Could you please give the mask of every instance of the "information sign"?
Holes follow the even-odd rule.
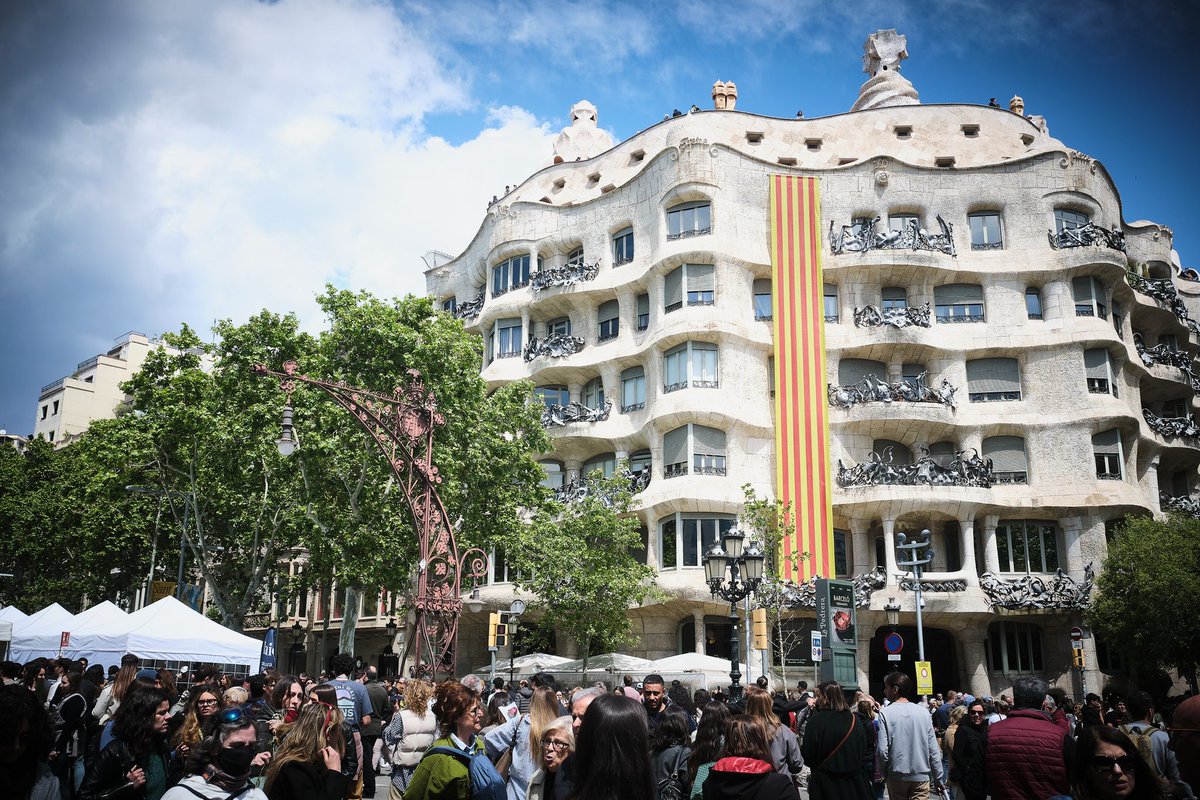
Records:
[[[823,643],[821,631],[815,630],[811,632],[811,654],[813,663],[819,663],[822,659],[822,647]]]
[[[933,694],[933,687],[931,663],[926,661],[915,662],[917,685],[917,694],[921,696],[925,696]]]

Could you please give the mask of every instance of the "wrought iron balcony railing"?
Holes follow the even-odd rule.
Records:
[[[553,358],[558,358],[568,356],[578,352],[584,348],[584,339],[563,333],[554,333],[544,338],[532,337],[526,346],[523,355],[524,360],[528,362],[539,356],[547,356]]]
[[[530,284],[534,292],[539,292],[550,288],[570,286],[574,284],[593,280],[599,275],[599,260],[590,265],[579,262],[574,262],[559,266],[540,269],[531,276]]]
[[[1189,515],[1196,518],[1200,518],[1200,499],[1189,496],[1173,496],[1164,491],[1160,493],[1160,502],[1161,508],[1165,511],[1171,511]]]
[[[1125,237],[1123,232],[1116,228],[1110,230],[1090,222],[1082,226],[1074,228],[1065,228],[1059,233],[1049,229],[1048,234],[1050,245],[1053,249],[1062,249],[1089,246],[1105,246],[1122,252],[1126,251]]]
[[[922,373],[914,379],[904,379],[889,384],[869,374],[854,385],[835,386],[827,383],[828,401],[830,405],[843,408],[849,408],[855,405],[876,402],[886,403],[896,401],[938,403],[956,409],[955,394],[958,390],[947,379],[943,379],[939,388],[935,389],[925,383],[926,371]]]
[[[680,463],[668,464],[664,466],[664,478],[672,478],[687,475],[689,471],[688,464],[681,461]]]
[[[873,327],[888,325],[898,328],[903,328],[911,326],[930,328],[930,305],[927,301],[923,306],[913,307],[893,307],[882,309],[874,305],[868,305],[861,308],[855,306],[853,314],[855,327]]]
[[[565,405],[557,404],[547,405],[542,412],[541,423],[545,428],[559,427],[578,422],[597,422],[607,420],[612,406],[611,400],[606,400],[603,406],[593,408],[578,402],[572,402]]]
[[[1052,576],[1026,575],[1014,578],[1005,578],[989,571],[980,574],[980,588],[988,598],[991,606],[1013,610],[1027,608],[1056,609],[1086,609],[1090,603],[1090,596],[1094,581],[1093,564],[1089,562],[1085,567],[1083,581],[1076,581],[1058,568]]]
[[[1166,343],[1161,343],[1152,347],[1146,347],[1140,334],[1134,333],[1135,348],[1145,366],[1164,365],[1174,367],[1182,372],[1193,390],[1200,391],[1200,383],[1192,365],[1192,358],[1188,353],[1170,348]]]
[[[916,220],[909,221],[901,231],[875,231],[880,218],[857,220],[849,225],[843,225],[836,233],[834,222],[830,221],[829,238],[831,252],[836,255],[851,252],[866,252],[870,250],[923,250],[941,252],[951,256],[957,256],[952,234],[953,226],[938,215],[936,219],[941,230],[941,234],[933,234],[918,225]]]
[[[485,292],[481,290],[475,300],[466,302],[459,304],[453,314],[457,318],[465,320],[473,319],[481,313],[485,300]]]
[[[667,241],[674,241],[686,238],[697,236],[710,234],[712,230],[711,226],[707,227],[683,230],[677,233],[667,235]]]
[[[1159,306],[1169,311],[1184,325],[1193,333],[1200,336],[1200,323],[1191,318],[1188,310],[1171,281],[1167,280],[1150,280],[1130,271],[1126,271],[1126,282],[1136,291],[1154,299]]]
[[[893,464],[893,447],[886,447],[882,455],[872,452],[870,461],[847,467],[839,458],[837,481],[842,488],[885,485],[918,485],[978,487],[989,488],[996,482],[991,461],[980,458],[975,450],[957,452],[947,465],[943,465],[931,457],[927,448],[922,446],[924,454],[912,464]]]
[[[1165,438],[1184,438],[1195,439],[1200,438],[1200,428],[1190,416],[1176,417],[1160,417],[1148,409],[1143,408],[1143,415],[1150,428],[1159,435]]]

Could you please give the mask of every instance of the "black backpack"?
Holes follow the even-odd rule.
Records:
[[[687,789],[684,781],[680,776],[681,765],[686,765],[684,754],[688,752],[688,748],[680,747],[678,751],[672,771],[667,777],[659,781],[656,788],[657,800],[687,800]]]

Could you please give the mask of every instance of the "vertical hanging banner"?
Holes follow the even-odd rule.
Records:
[[[773,320],[775,349],[776,475],[776,498],[791,507],[795,535],[783,541],[784,577],[804,582],[811,577],[834,577],[833,513],[829,459],[828,408],[824,331],[824,296],[821,260],[821,222],[818,179],[813,177],[770,175],[771,250],[773,285]]]

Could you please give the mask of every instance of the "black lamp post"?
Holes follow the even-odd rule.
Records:
[[[300,652],[303,650],[302,644],[302,640],[304,636],[304,630],[303,626],[298,619],[297,619],[291,627],[293,637],[292,654],[292,669],[295,673]]]
[[[389,620],[385,627],[387,632],[388,639],[388,643],[386,651],[389,654],[393,652],[393,645],[398,627],[394,618],[389,618]]]
[[[762,582],[766,556],[755,541],[743,548],[745,535],[733,527],[722,536],[722,544],[715,544],[704,554],[703,561],[707,582],[713,597],[719,596],[730,604],[731,649],[730,700],[737,700],[741,695],[742,688],[740,684],[738,618],[736,604],[755,591]]]

